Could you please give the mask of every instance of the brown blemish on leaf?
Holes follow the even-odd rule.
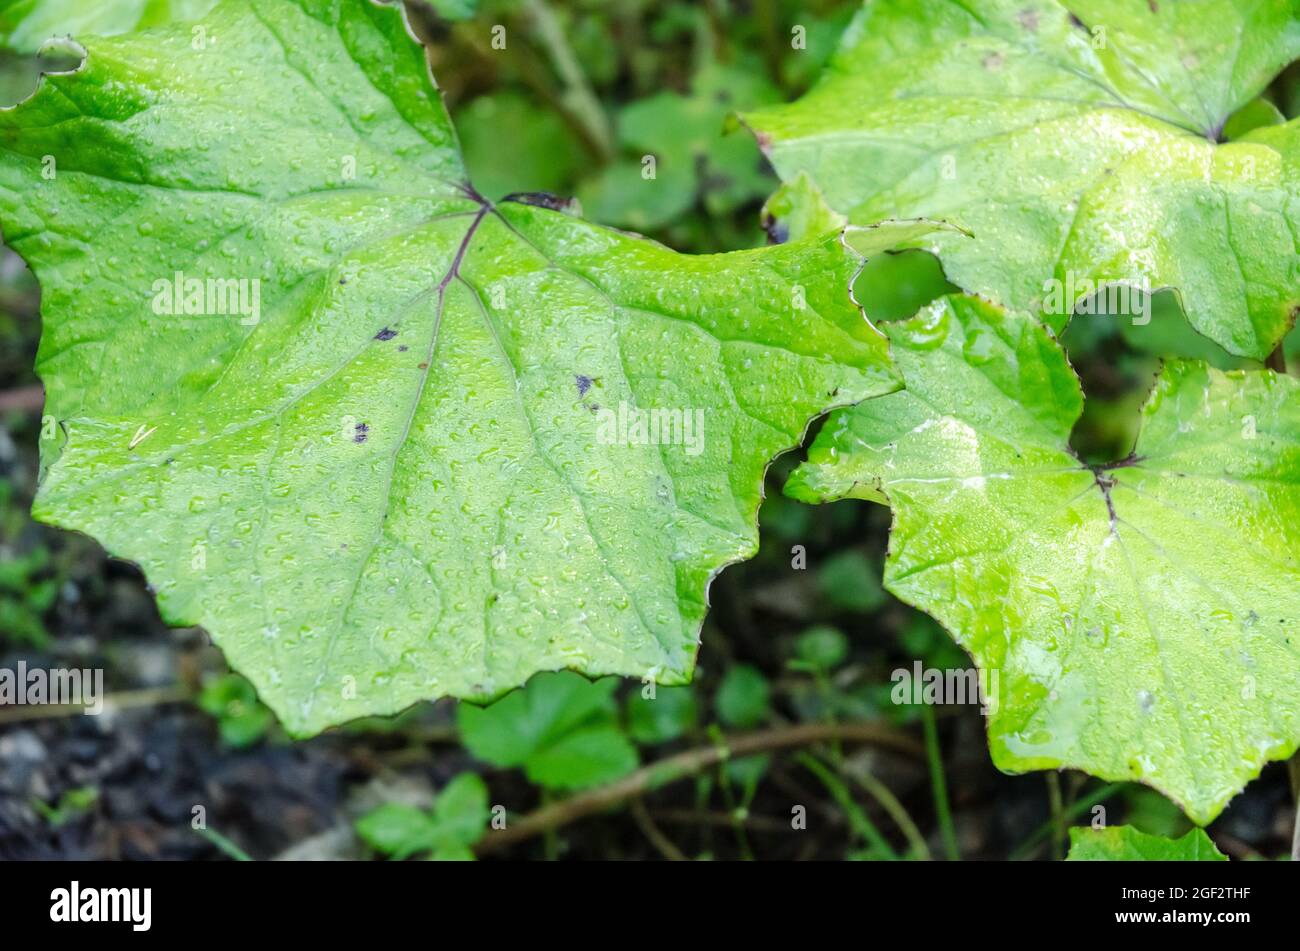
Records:
[[[777,245],[785,243],[789,237],[788,225],[780,221],[769,213],[765,213],[762,217],[761,225],[767,236],[769,244]]]
[[[1019,13],[1017,17],[1018,21],[1025,30],[1032,33],[1036,33],[1039,25],[1039,12],[1031,8],[1026,8]]]
[[[576,215],[580,214],[580,206],[576,199],[539,191],[537,192],[517,192],[506,196],[500,201],[507,202],[514,202],[543,208],[567,214]]]

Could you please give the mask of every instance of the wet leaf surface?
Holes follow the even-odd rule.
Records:
[[[976,241],[940,231],[923,245],[941,255],[949,279],[967,290],[1037,313],[1059,331],[1075,303],[1099,284],[1126,282],[1178,289],[1192,325],[1232,353],[1261,359],[1271,352],[1293,322],[1300,281],[1300,124],[1233,126],[1249,130],[1233,142],[1219,141],[1226,123],[1300,53],[1300,20],[1294,0],[1209,0],[1197,4],[1104,0],[992,0],[975,5],[884,0],[863,9],[817,87],[798,102],[746,116],[785,181],[809,174],[831,205],[862,225],[886,217],[927,216],[947,219],[971,231]]]
[[[590,225],[545,201],[487,202],[466,182],[450,121],[398,10],[361,1],[235,2],[216,8],[202,25],[218,42],[195,49],[189,26],[87,42],[89,58],[77,74],[47,77],[34,99],[0,115],[0,217],[6,242],[30,263],[42,284],[45,330],[37,363],[59,431],[43,445],[45,474],[33,511],[42,521],[86,532],[145,570],[167,622],[203,626],[295,736],[438,696],[494,697],[538,671],[563,668],[684,682],[691,675],[710,579],[725,565],[754,553],[762,471],[822,411],[896,388],[885,345],[848,296],[858,257],[832,238],[726,255],[687,257],[635,236]]]
[[[1069,450],[1067,440],[1084,402],[1077,381],[1057,342],[1032,319],[965,296],[942,299],[910,321],[886,325],[907,389],[832,415],[785,491],[806,502],[856,497],[892,506],[894,517],[884,581],[892,594],[938,618],[990,676],[997,701],[988,722],[993,761],[1010,772],[1070,766],[1110,780],[1142,780],[1172,797],[1198,822],[1208,822],[1270,760],[1288,757],[1300,740],[1300,702],[1294,690],[1300,659],[1300,381],[1266,371],[1219,371],[1196,361],[1167,363],[1144,407],[1134,454],[1118,463],[1090,469]]]

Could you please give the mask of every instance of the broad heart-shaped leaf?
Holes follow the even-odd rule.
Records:
[[[48,77],[32,99],[0,116],[0,219],[7,242],[30,263],[42,283],[45,330],[37,362],[58,436],[47,443],[36,517],[93,535],[112,553],[142,565],[168,623],[203,626],[295,736],[362,715],[393,712],[425,697],[498,695],[540,670],[567,668],[683,682],[690,676],[712,576],[755,550],[762,475],[771,457],[796,444],[817,413],[897,388],[884,339],[852,304],[847,288],[857,260],[837,239],[696,258],[529,203],[487,203],[465,182],[451,124],[399,10],[361,0],[229,1],[202,22],[218,43],[194,50],[189,25],[91,42],[80,72]]]
[[[47,40],[57,36],[111,36],[136,30],[196,20],[213,8],[217,0],[0,0],[0,45],[24,52],[34,52]]]
[[[856,497],[889,504],[894,518],[885,573],[887,589],[942,622],[982,668],[998,672],[988,729],[993,760],[1006,771],[1074,767],[1108,779],[1145,781],[1178,802],[1195,822],[1209,822],[1266,761],[1288,756],[1300,737],[1300,381],[1268,371],[1220,371],[1193,362],[1166,365],[1145,405],[1133,457],[1096,471],[1081,464],[1066,443],[1083,404],[1079,384],[1052,335],[1027,314],[1009,313],[974,297],[942,298],[908,322],[887,325],[906,389],[831,416],[786,492],[807,502]]]
[[[1074,861],[1228,861],[1202,829],[1192,829],[1180,838],[1173,839],[1141,832],[1129,826],[1119,826],[1100,829],[1070,828],[1071,845],[1067,860]]]
[[[1283,338],[1300,302],[1300,122],[1256,129],[1235,143],[1215,144],[1228,118],[1255,98],[1277,72],[1300,54],[1300,4],[1295,0],[1202,0],[1192,3],[1139,0],[981,0],[975,3],[875,0],[862,10],[819,85],[798,102],[746,116],[783,180],[808,172],[833,206],[859,224],[894,216],[939,216],[972,231],[975,241],[942,233],[929,240],[954,284],[1013,306],[1033,310],[1059,331],[1073,306],[1100,282],[1177,287],[1192,324],[1231,352],[1261,359]]]

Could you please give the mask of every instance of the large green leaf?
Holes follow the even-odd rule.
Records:
[[[1228,861],[1227,857],[1220,852],[1202,829],[1192,829],[1179,839],[1147,834],[1128,826],[1118,826],[1098,830],[1070,828],[1071,847],[1067,859],[1073,861]]]
[[[23,52],[34,52],[49,38],[71,35],[75,40],[91,36],[109,36],[179,22],[196,20],[212,9],[217,0],[75,0],[0,0],[0,44]]]
[[[1178,288],[1193,326],[1234,353],[1263,359],[1290,327],[1300,289],[1300,122],[1256,128],[1234,143],[1217,142],[1229,117],[1256,98],[1276,73],[1300,54],[1300,0],[1206,0],[1156,3],[1145,0],[984,0],[978,3],[868,2],[818,86],[799,102],[747,116],[783,179],[808,172],[832,205],[860,224],[899,215],[944,217],[974,232],[975,241],[944,232],[928,240],[956,284],[1016,307],[1037,310],[1058,330],[1091,283],[1141,283]],[[1067,302],[1057,305],[1052,289],[1064,291]]]
[[[1198,362],[1167,365],[1143,409],[1134,455],[1096,470],[1081,465],[1066,443],[1083,404],[1079,385],[1054,338],[1026,314],[1008,313],[973,297],[943,298],[906,323],[887,325],[906,390],[833,414],[786,490],[808,502],[848,497],[890,504],[894,519],[884,579],[889,591],[940,620],[983,668],[998,671],[998,701],[988,723],[994,763],[1009,771],[1069,766],[1113,780],[1141,780],[1172,796],[1195,821],[1206,822],[1268,761],[1289,756],[1300,740],[1300,406],[1300,381],[1268,371],[1218,371]]]
[[[77,74],[49,76],[32,100],[0,115],[0,217],[6,241],[31,264],[42,284],[45,327],[38,363],[59,435],[47,445],[35,516],[97,537],[111,553],[142,565],[168,623],[203,626],[295,735],[362,715],[397,711],[422,697],[495,695],[548,668],[644,676],[678,684],[690,678],[711,577],[754,551],[763,470],[822,411],[896,388],[885,342],[852,303],[847,289],[858,259],[834,238],[730,255],[685,257],[641,238],[585,224],[541,198],[491,205],[466,183],[449,119],[399,11],[362,0],[230,1],[203,22],[220,43],[194,50],[190,26],[88,42],[89,59]],[[177,274],[210,296],[172,301]],[[173,305],[234,314],[157,313]],[[243,297],[215,282],[246,280]]]

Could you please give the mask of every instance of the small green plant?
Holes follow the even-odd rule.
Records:
[[[44,617],[57,600],[60,584],[56,578],[49,577],[51,561],[48,551],[38,548],[24,555],[0,558],[0,636],[14,643],[40,647],[48,644],[49,636]]]
[[[223,744],[236,750],[250,746],[263,738],[275,722],[272,713],[258,700],[255,688],[242,676],[232,673],[211,678],[204,686],[197,699],[198,707],[216,719]]]
[[[873,612],[885,603],[886,595],[880,584],[880,573],[879,564],[873,564],[863,552],[849,549],[827,559],[819,568],[818,579],[820,593],[829,605],[837,610],[864,614]]]
[[[525,687],[484,708],[462,703],[457,713],[463,744],[476,758],[500,767],[521,767],[530,780],[547,789],[572,790],[594,786],[624,776],[637,766],[637,752],[618,721],[617,679],[609,678],[593,682],[568,671],[534,676]]]
[[[356,822],[356,832],[369,846],[395,860],[421,856],[437,861],[454,861],[473,860],[472,846],[485,834],[489,814],[487,791],[482,779],[473,773],[464,773],[455,777],[438,795],[431,810],[427,811],[397,803],[388,803],[375,808]]]
[[[849,654],[849,642],[844,633],[837,628],[827,625],[818,625],[803,632],[795,641],[796,656],[788,663],[791,669],[822,675],[826,675],[845,662]]]
[[[718,718],[725,725],[738,728],[752,728],[764,722],[770,716],[770,686],[766,677],[752,665],[740,664],[729,668],[725,674],[714,698],[715,708]]]
[[[652,691],[647,687],[629,694],[626,706],[627,731],[630,737],[640,744],[660,744],[675,740],[693,731],[698,725],[699,707],[693,690],[689,687],[673,688],[656,687]]]
[[[62,793],[55,804],[51,805],[39,799],[30,800],[32,807],[51,827],[58,828],[83,816],[94,809],[100,798],[100,790],[92,785],[68,789]]]

